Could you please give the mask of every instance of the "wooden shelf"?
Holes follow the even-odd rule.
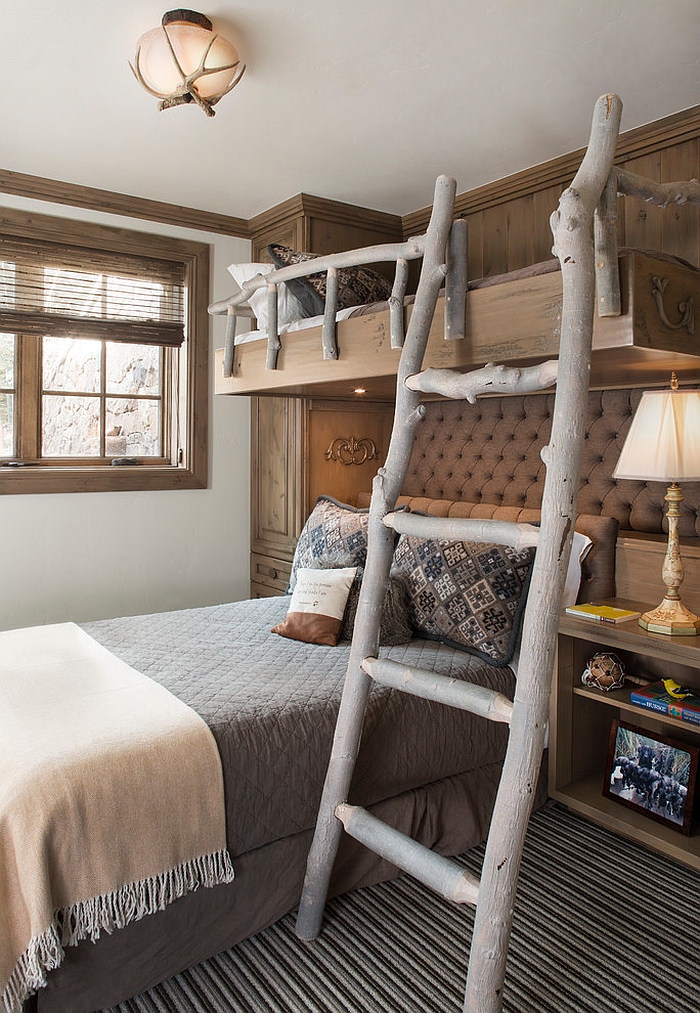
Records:
[[[550,795],[581,814],[625,837],[635,840],[693,868],[700,869],[700,826],[697,822],[689,837],[603,795],[603,790],[610,732],[613,720],[622,719],[655,735],[668,737],[696,745],[700,745],[700,727],[630,703],[630,682],[621,689],[605,692],[581,684],[581,675],[591,655],[599,651],[611,651],[619,656],[631,678],[649,682],[666,677],[700,688],[700,637],[680,637],[649,633],[634,620],[614,625],[584,620],[563,614],[560,620],[557,664],[553,688],[549,755]],[[650,604],[627,599],[616,599],[609,603],[643,612]]]
[[[597,705],[611,707],[620,712],[625,712],[632,716],[632,723],[635,723],[634,718],[647,719],[653,718],[654,721],[672,730],[668,733],[672,736],[677,731],[681,736],[690,731],[700,736],[700,725],[696,726],[690,723],[638,705],[629,701],[631,689],[625,688],[604,693],[597,689],[581,685],[573,687],[573,695],[594,700]]]
[[[635,840],[684,864],[700,870],[700,833],[696,827],[690,837],[686,837],[675,831],[630,810],[605,797],[602,793],[604,770],[598,776],[590,776],[567,785],[565,789],[550,791],[552,797],[593,821],[625,837]]]
[[[559,621],[559,633],[571,636],[594,643],[600,642],[612,649],[618,648],[658,659],[672,659],[678,663],[696,666],[700,663],[700,636],[673,636],[649,632],[641,627],[635,619],[612,625],[578,618],[564,613]],[[610,604],[643,612],[653,606],[649,604],[625,598],[610,599]]]

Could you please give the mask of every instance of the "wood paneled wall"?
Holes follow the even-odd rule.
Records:
[[[552,241],[548,217],[557,208],[560,195],[573,178],[583,154],[582,149],[509,177],[459,195],[456,200],[456,212],[468,222],[469,278],[490,277],[551,258]],[[667,182],[700,178],[700,105],[643,127],[621,134],[618,145],[616,164],[633,172],[661,182]],[[618,235],[620,245],[666,252],[700,266],[700,208],[688,205],[662,209],[631,199],[619,198]],[[428,222],[430,207],[403,217],[404,236],[424,232]]]

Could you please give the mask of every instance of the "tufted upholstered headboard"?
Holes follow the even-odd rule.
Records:
[[[538,453],[550,438],[554,393],[532,395],[480,398],[474,406],[460,401],[436,401],[426,403],[426,420],[419,426],[403,491],[408,496],[535,509],[540,507],[546,470]],[[578,505],[578,512],[617,519],[620,529],[655,533],[664,531],[664,484],[614,480],[611,476],[641,394],[640,390],[590,391]],[[700,536],[700,497],[697,486],[684,486],[680,537]]]

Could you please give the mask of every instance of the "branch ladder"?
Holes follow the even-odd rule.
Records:
[[[466,245],[462,223],[451,224],[456,183],[448,177],[438,178],[431,222],[421,241],[424,263],[398,369],[395,417],[386,463],[375,477],[369,513],[368,552],[345,684],[297,921],[297,935],[310,940],[319,935],[332,868],[343,831],[450,900],[476,906],[463,1013],[498,1013],[501,1009],[505,967],[521,858],[544,746],[559,613],[574,526],[584,432],[597,279],[599,311],[620,312],[613,207],[619,190],[659,202],[699,200],[698,184],[649,184],[612,167],[622,107],[617,95],[604,95],[596,102],[588,148],[579,169],[551,219],[555,252],[562,266],[563,303],[559,360],[524,369],[490,365],[465,375],[446,370],[420,371],[438,292],[444,278],[461,293],[466,289]],[[510,725],[508,744],[479,881],[451,860],[438,855],[347,801],[361,736],[366,702],[373,681]],[[489,540],[520,547],[537,544],[524,622],[514,701],[487,689],[378,658],[380,613],[391,564],[395,531],[449,539]],[[423,416],[421,392],[474,401],[480,393],[537,391],[557,381],[551,439],[541,452],[546,468],[540,528],[495,521],[420,517],[394,510],[408,467],[415,432]]]

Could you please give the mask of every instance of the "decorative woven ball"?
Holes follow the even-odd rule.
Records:
[[[593,655],[588,661],[581,678],[582,683],[587,686],[594,687],[605,692],[623,686],[625,679],[625,666],[616,654],[601,652]]]

